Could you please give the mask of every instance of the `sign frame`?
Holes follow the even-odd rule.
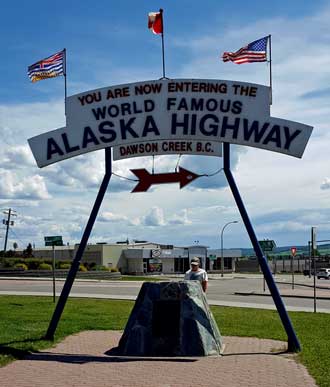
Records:
[[[62,236],[45,236],[44,238],[45,246],[64,246]]]
[[[276,246],[276,242],[275,244],[274,240],[260,240],[259,243],[260,246],[264,252],[272,252]]]

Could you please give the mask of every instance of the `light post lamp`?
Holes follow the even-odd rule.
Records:
[[[223,227],[221,231],[221,277],[225,276],[224,275],[224,264],[223,247],[223,234],[226,227],[231,224],[238,223],[238,221],[233,221],[226,223]]]

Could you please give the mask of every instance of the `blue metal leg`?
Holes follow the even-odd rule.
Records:
[[[266,259],[260,246],[254,231],[253,227],[246,210],[233,176],[230,169],[230,143],[223,143],[224,172],[230,187],[244,223],[257,257],[260,266],[275,304],[283,325],[288,337],[288,351],[297,352],[301,350],[301,346],[294,330],[286,309],[272,275]]]
[[[54,312],[47,331],[45,338],[49,340],[53,340],[56,329],[72,287],[74,280],[79,269],[80,262],[82,257],[95,221],[109,183],[112,173],[112,163],[111,148],[105,148],[105,174],[102,182],[88,221],[74,259],[70,269]]]

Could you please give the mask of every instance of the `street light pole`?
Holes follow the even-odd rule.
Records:
[[[224,264],[223,247],[223,234],[226,227],[230,224],[238,223],[238,221],[233,221],[226,223],[223,227],[221,231],[221,277],[225,276],[224,275]]]

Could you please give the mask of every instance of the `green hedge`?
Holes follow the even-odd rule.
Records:
[[[38,268],[38,270],[52,270],[52,266],[49,264],[45,263],[41,263]]]
[[[79,271],[82,272],[87,272],[88,271],[86,267],[82,264],[80,264],[79,267]]]
[[[71,268],[71,264],[65,263],[61,263],[59,266],[60,269],[65,270],[69,270]]]
[[[45,258],[6,258],[4,261],[4,268],[22,268],[25,270],[52,270],[53,260],[49,258],[43,259]],[[98,265],[91,263],[81,263],[78,270],[84,272],[92,270],[105,271],[117,272],[119,270],[116,268],[109,268],[104,266]],[[61,261],[55,261],[55,269],[69,270],[73,261],[67,260],[63,260]]]
[[[102,265],[96,265],[90,270],[95,271],[110,271],[110,268],[107,267]]]
[[[24,263],[16,263],[14,266],[14,268],[19,269],[28,270],[28,266]]]
[[[40,265],[42,264],[46,264],[51,266],[52,269],[52,259],[34,258],[6,258],[4,261],[4,267],[7,268],[14,268],[19,264],[23,264],[27,266],[27,270],[39,270]],[[62,264],[68,264],[69,269],[71,265],[71,261],[65,261],[56,261],[55,263],[56,269],[60,269]]]

